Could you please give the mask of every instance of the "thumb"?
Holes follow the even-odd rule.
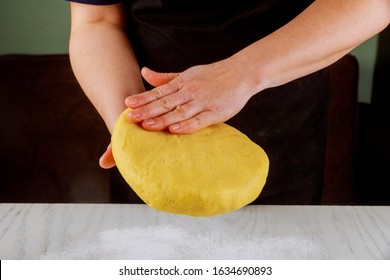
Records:
[[[99,165],[104,169],[108,169],[113,167],[116,165],[112,153],[112,147],[111,143],[110,143],[107,148],[107,149],[104,153],[99,160]]]
[[[154,71],[146,67],[141,68],[141,74],[144,79],[151,85],[155,87],[168,83],[179,75],[179,73],[162,73]]]

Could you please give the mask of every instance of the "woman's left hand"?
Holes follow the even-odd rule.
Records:
[[[151,90],[135,95],[126,98],[126,104],[131,110],[128,117],[134,122],[141,122],[145,130],[156,131],[168,129],[173,134],[186,134],[195,132],[211,125],[224,122],[238,113],[250,98],[255,93],[249,76],[245,74],[245,68],[228,60],[223,60],[212,64],[196,66],[190,68],[181,73],[159,73],[146,68],[141,69],[142,77],[155,88]]]

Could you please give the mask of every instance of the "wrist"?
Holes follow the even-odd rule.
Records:
[[[268,74],[271,72],[267,70],[267,64],[265,60],[260,63],[258,61],[260,60],[256,56],[251,54],[249,49],[247,48],[228,58],[233,61],[233,65],[235,65],[235,68],[240,70],[238,70],[244,78],[244,81],[247,85],[251,92],[251,96],[256,94],[267,88],[272,87],[272,82]]]

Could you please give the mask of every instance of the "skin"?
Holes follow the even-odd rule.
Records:
[[[122,5],[96,6],[71,3],[72,23],[70,45],[70,56],[74,72],[83,89],[102,117],[111,133],[115,121],[126,106],[133,109],[129,116],[130,121],[140,122],[145,129],[153,131],[168,129],[171,133],[182,134],[192,133],[208,126],[226,121],[240,111],[252,96],[267,88],[278,86],[321,69],[333,63],[348,53],[354,48],[384,29],[390,23],[390,0],[317,0],[296,18],[270,35],[252,44],[228,58],[211,64],[194,66],[180,73],[159,73],[147,68],[139,69],[130,42],[126,39],[123,9]],[[115,165],[110,145],[99,161],[102,168],[109,168]],[[145,92],[141,76],[155,88]]]

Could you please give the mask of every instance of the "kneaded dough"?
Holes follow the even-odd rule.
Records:
[[[269,160],[263,149],[253,142],[245,135],[236,129],[226,124],[220,124],[209,127],[193,134],[181,135],[176,135],[165,131],[151,132],[144,129],[137,124],[130,122],[127,118],[128,108],[120,116],[116,122],[112,136],[112,151],[118,169],[126,181],[146,204],[155,209],[166,212],[194,216],[212,216],[238,209],[250,203],[258,197],[266,181],[269,167]]]

